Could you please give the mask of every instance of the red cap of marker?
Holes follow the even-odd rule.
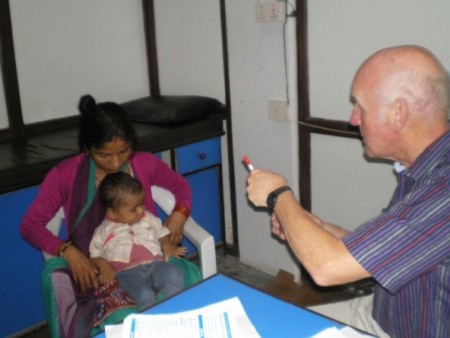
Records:
[[[249,171],[252,171],[254,168],[250,160],[247,155],[242,155],[242,160],[246,167],[247,167]]]

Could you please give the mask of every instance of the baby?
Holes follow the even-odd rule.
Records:
[[[186,248],[171,244],[168,236],[170,232],[166,227],[162,226],[161,220],[145,210],[144,203],[145,195],[142,185],[138,180],[123,172],[106,175],[99,187],[100,199],[106,214],[105,218],[95,231],[90,246],[90,255],[99,272],[100,283],[107,285],[116,278],[121,286],[138,305],[140,311],[155,303],[157,293],[162,292],[166,298],[183,289],[184,283],[183,272],[174,265],[167,263],[168,257],[183,257],[187,252]]]

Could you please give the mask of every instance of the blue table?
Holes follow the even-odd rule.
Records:
[[[193,310],[202,307],[237,296],[240,300],[249,318],[262,338],[282,337],[285,338],[293,337],[297,338],[306,337],[316,334],[325,329],[331,327],[341,328],[344,325],[279,299],[227,276],[222,274],[217,274],[186,290],[144,311],[147,314],[156,314],[173,313],[182,311]],[[96,337],[105,337],[104,333]]]

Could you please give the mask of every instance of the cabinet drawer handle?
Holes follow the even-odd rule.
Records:
[[[199,157],[201,160],[205,160],[207,156],[206,155],[205,153],[201,153],[200,152]]]

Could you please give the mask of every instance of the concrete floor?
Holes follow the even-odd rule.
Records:
[[[217,264],[219,272],[227,275],[259,289],[263,289],[269,285],[274,281],[275,277],[265,273],[257,269],[248,266],[241,263],[238,258],[230,255],[222,256],[217,254]]]

